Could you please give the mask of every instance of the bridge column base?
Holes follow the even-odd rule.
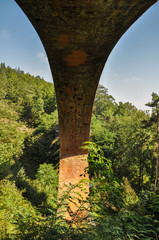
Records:
[[[68,220],[74,222],[82,220],[88,213],[88,203],[84,203],[84,202],[88,196],[89,190],[89,177],[87,173],[85,173],[85,170],[88,166],[87,158],[87,154],[83,155],[79,155],[71,156],[63,158],[60,161],[59,174],[59,197],[63,196],[64,192],[68,190],[68,196],[70,193],[71,199],[72,197],[73,202],[66,199],[68,202],[68,208],[64,210],[66,211],[66,212],[64,217]],[[82,200],[79,203],[78,199]]]

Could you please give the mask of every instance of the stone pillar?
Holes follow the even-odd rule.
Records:
[[[89,65],[79,64],[80,65],[69,67],[67,65],[67,71],[58,71],[58,69],[53,73],[55,77],[55,86],[57,98],[58,111],[59,119],[60,141],[60,157],[59,180],[59,196],[61,196],[63,191],[67,189],[66,185],[73,184],[77,184],[82,178],[87,179],[86,183],[82,185],[86,190],[87,194],[81,191],[81,189],[77,188],[72,191],[79,192],[84,200],[88,195],[89,189],[88,174],[84,174],[85,169],[88,168],[87,158],[88,150],[81,148],[84,142],[89,141],[90,126],[92,110],[97,84],[95,80],[98,75],[98,68],[92,70]],[[76,212],[80,205],[76,202],[77,206],[71,203],[70,208],[71,212]],[[67,211],[66,218],[73,221],[74,215],[73,218]],[[78,214],[85,216],[89,212],[81,213]],[[54,70],[60,66],[54,65]],[[79,73],[74,76],[74,72]],[[89,206],[84,205],[87,209]]]

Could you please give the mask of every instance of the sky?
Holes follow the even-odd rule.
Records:
[[[133,24],[121,38],[112,51],[107,61],[100,80],[100,84],[104,85],[108,90],[109,94],[113,96],[118,103],[120,101],[125,102],[129,101],[138,108],[146,110],[145,103],[151,101],[151,93],[154,92],[159,94],[159,2],[157,2]],[[47,57],[42,44],[35,30],[25,15],[14,0],[0,0],[0,63],[4,63],[13,68],[19,68],[25,72],[35,76],[42,76],[46,81],[53,82],[52,77]]]

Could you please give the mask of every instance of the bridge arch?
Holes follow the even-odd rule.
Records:
[[[88,164],[80,160],[82,156],[87,156],[87,151],[80,148],[82,143],[89,140],[90,125],[92,109],[95,94],[101,74],[108,56],[117,42],[127,29],[150,7],[157,1],[155,0],[144,1],[140,0],[133,1],[113,0],[103,1],[99,0],[85,1],[86,0],[77,1],[67,0],[69,1],[58,0],[54,1],[48,0],[44,1],[38,0],[15,0],[28,17],[36,30],[45,48],[49,61],[54,80],[58,108],[60,135],[60,183],[72,181],[70,182],[75,183],[80,179],[80,175]]]

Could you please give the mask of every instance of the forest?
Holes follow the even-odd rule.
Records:
[[[152,93],[152,101],[146,104],[150,107],[150,111],[139,110],[129,102],[123,103],[117,103],[104,86],[99,85],[96,94],[93,109],[89,143],[84,143],[83,148],[89,148],[88,158],[89,166],[88,172],[90,177],[90,192],[86,200],[89,204],[89,215],[84,219],[80,219],[77,212],[74,223],[64,219],[62,209],[66,208],[68,204],[66,200],[73,201],[71,193],[77,186],[70,185],[62,197],[58,200],[58,179],[59,149],[60,145],[56,99],[54,85],[47,82],[39,76],[35,77],[18,69],[13,69],[1,62],[0,67],[0,239],[4,240],[11,239],[25,240],[30,239],[81,240],[114,240],[143,239],[148,240],[159,239],[159,97],[156,93]]]

